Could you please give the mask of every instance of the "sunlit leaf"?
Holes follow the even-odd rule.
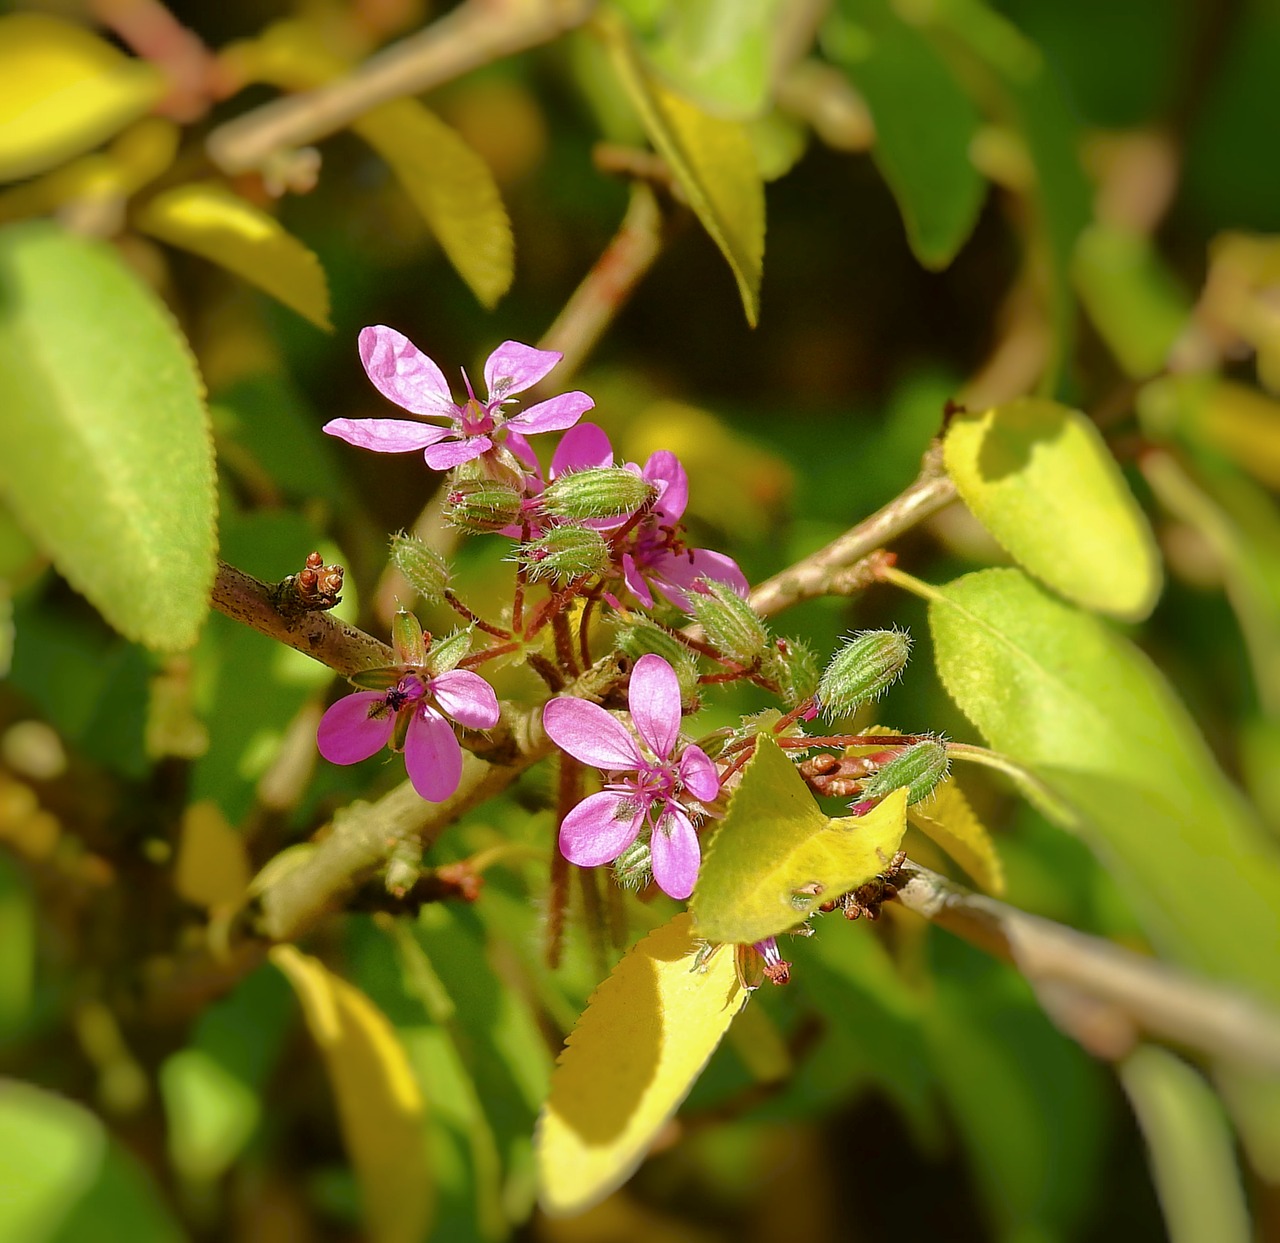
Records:
[[[1217,1243],[1248,1243],[1254,1236],[1234,1152],[1232,1135],[1218,1099],[1198,1072],[1171,1052],[1152,1046],[1140,1047],[1119,1065],[1119,1076],[1144,1135],[1151,1171],[1172,1242],[1183,1243],[1212,1239]]]
[[[365,1220],[374,1243],[421,1243],[431,1211],[431,1184],[425,1144],[423,1099],[405,1052],[386,1017],[356,988],[330,973],[322,963],[286,944],[271,949],[271,961],[287,976],[301,1002],[309,1031],[324,1056],[336,1100],[346,1146],[361,1187]]]
[[[625,32],[615,23],[602,23],[615,69],[656,150],[663,157],[695,213],[728,262],[738,285],[748,322],[754,326],[758,319],[764,245],[765,213],[763,186],[749,132],[742,123],[713,116],[666,87],[645,69]]]
[[[125,636],[163,651],[190,647],[208,610],[216,548],[214,466],[201,383],[186,343],[161,304],[107,246],[70,235],[47,224],[26,224],[0,231],[0,385],[5,393],[5,417],[0,420],[0,486],[19,518],[69,581]]]
[[[550,1093],[536,1135],[536,1158],[541,1202],[549,1214],[577,1213],[595,1203],[626,1180],[644,1156],[657,1133],[677,1109],[747,998],[738,981],[732,949],[724,946],[699,966],[699,943],[688,915],[682,913],[635,945],[592,995],[553,1071]]]
[[[864,816],[832,819],[823,813],[795,767],[770,736],[761,735],[726,814],[711,840],[690,904],[698,934],[713,942],[752,943],[798,926],[823,903],[867,881],[883,869],[898,848],[905,829],[905,790],[896,791]]]
[[[125,56],[111,44],[83,28],[57,18],[34,13],[18,13],[0,18],[0,182],[36,174],[92,149],[147,111],[166,89],[163,74],[152,64]]]
[[[1215,976],[1250,984],[1272,998],[1280,996],[1280,848],[1253,820],[1250,811],[1222,773],[1182,704],[1143,654],[1099,620],[1053,598],[1016,570],[990,570],[964,576],[937,591],[928,608],[938,667],[944,686],[992,747],[1026,767],[1083,817],[1082,830],[1129,897],[1149,936],[1185,964]],[[1203,894],[1225,888],[1231,892],[1230,913],[1212,920],[1203,919]]]
[[[168,243],[209,259],[267,292],[322,329],[330,329],[328,291],[324,272],[316,255],[282,227],[275,218],[239,196],[216,184],[185,184],[163,192],[145,205],[135,222],[139,229]]]
[[[1139,619],[1150,613],[1161,588],[1161,569],[1149,525],[1095,426],[1080,413],[1047,399],[1021,398],[978,414],[960,413],[951,420],[944,439],[945,464],[962,498],[981,522],[1027,570],[1076,603],[1126,619]]]
[[[10,1080],[0,1080],[0,1151],[3,1155],[3,1192],[0,1196],[0,1238],[28,1243],[78,1243],[92,1239],[127,1238],[132,1243],[180,1243],[184,1236],[134,1157],[109,1138],[101,1121],[81,1106],[37,1087]]]
[[[985,193],[985,182],[970,159],[970,148],[981,121],[977,109],[944,60],[920,31],[907,23],[887,0],[841,0],[835,18],[824,33],[824,44],[866,102],[874,119],[876,134],[873,155],[894,194],[903,215],[911,248],[926,268],[944,268],[973,231]]]
[[[174,874],[174,889],[185,901],[209,909],[233,905],[244,895],[251,874],[244,838],[227,821],[216,805],[210,802],[199,802],[188,806],[183,817]]]
[[[764,106],[773,74],[773,52],[779,15],[784,6],[780,0],[681,0],[677,3],[654,6],[645,0],[618,0],[616,6],[624,15],[645,56],[673,86],[717,114],[745,120],[757,116]]]
[[[1004,892],[1005,883],[1003,867],[991,836],[976,815],[953,777],[937,786],[932,796],[908,808],[907,821],[944,850],[985,890],[998,895]]]

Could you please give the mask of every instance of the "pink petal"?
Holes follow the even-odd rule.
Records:
[[[354,419],[340,418],[324,424],[323,431],[353,445],[378,452],[390,453],[417,450],[433,445],[445,437],[455,435],[453,429],[395,419]]]
[[[360,357],[371,382],[388,399],[412,413],[430,415],[453,415],[455,407],[447,381],[437,365],[400,333],[388,327],[379,325],[364,328],[359,335]]]
[[[455,792],[460,781],[462,768],[462,751],[453,731],[444,718],[430,708],[424,707],[415,713],[409,725],[404,754],[407,773],[414,788],[421,797],[432,802],[443,802]]]
[[[436,470],[446,470],[476,458],[494,446],[488,436],[478,435],[427,448],[424,456],[429,467]]]
[[[622,557],[624,580],[631,591],[645,607],[653,607],[654,599],[645,579],[639,570],[632,555],[628,553]]]
[[[485,364],[484,373],[490,403],[503,400],[510,395],[524,391],[546,376],[564,356],[556,351],[544,351],[513,341],[506,341],[490,354]]]
[[[655,882],[671,897],[683,900],[690,896],[696,882],[700,864],[700,847],[696,833],[687,815],[674,803],[668,803],[666,812],[651,835],[651,861]]]
[[[373,691],[363,691],[349,695],[335,702],[325,713],[317,729],[317,746],[323,757],[331,762],[344,765],[359,762],[377,753],[390,740],[396,715],[388,710],[379,716],[370,717],[370,710],[380,704],[385,706],[385,694]]]
[[[583,392],[572,391],[547,400],[530,407],[508,420],[507,427],[526,435],[566,429],[575,425],[582,415],[594,407],[594,400]]]
[[[644,761],[632,735],[619,721],[598,705],[578,698],[565,697],[550,700],[544,708],[543,723],[547,733],[558,746],[583,763],[610,771],[637,770]]]
[[[744,596],[750,591],[747,581],[735,561],[723,554],[704,548],[678,554],[668,551],[659,555],[650,568],[654,584],[674,603],[686,612],[691,611],[688,595],[699,579],[708,578],[727,583]]]
[[[524,466],[535,476],[540,477],[540,465],[535,454],[525,438],[519,432],[510,431],[504,444]]]
[[[684,749],[679,763],[678,772],[681,783],[698,801],[709,802],[715,799],[719,793],[720,783],[717,767],[700,747],[692,743]]]
[[[635,840],[643,819],[645,808],[642,802],[604,790],[583,800],[567,814],[559,830],[559,846],[562,854],[571,862],[581,866],[596,866],[612,861]]]
[[[667,450],[659,450],[651,455],[643,468],[642,477],[660,485],[662,489],[653,512],[670,523],[678,521],[686,510],[688,501],[688,481],[687,474],[675,455]]]
[[[641,736],[658,757],[665,760],[671,753],[678,736],[681,718],[681,703],[678,679],[670,664],[658,654],[646,654],[637,661],[630,678],[628,701],[633,720]]]
[[[564,434],[552,458],[549,476],[553,479],[566,472],[598,467],[607,467],[613,465],[613,451],[607,435],[598,425],[591,423],[580,423]]]
[[[745,576],[736,562],[725,554],[709,549],[693,549],[691,563],[695,577],[709,578],[729,585],[740,595],[746,598],[750,593],[750,586]]]
[[[497,697],[492,687],[481,676],[469,671],[456,669],[442,674],[431,680],[430,689],[442,710],[449,716],[463,725],[475,729],[490,729],[497,723],[500,713]]]

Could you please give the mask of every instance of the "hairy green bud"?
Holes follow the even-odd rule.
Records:
[[[803,641],[789,637],[775,640],[766,651],[762,666],[763,675],[777,685],[779,696],[785,704],[797,705],[811,698],[817,690],[819,683],[819,671],[815,654]]]
[[[615,648],[634,662],[645,654],[660,655],[676,672],[683,702],[689,700],[696,693],[698,673],[697,661],[688,648],[669,632],[645,619],[637,617],[635,622],[620,632],[615,640]]]
[[[473,533],[488,533],[500,531],[518,521],[522,508],[522,495],[508,484],[487,479],[460,479],[447,486],[445,516],[449,522],[463,530]]]
[[[539,500],[545,513],[564,520],[577,521],[618,517],[632,514],[657,496],[657,488],[653,483],[622,467],[600,467],[565,473],[549,484]]]
[[[906,746],[890,758],[863,787],[860,801],[877,802],[899,788],[907,788],[907,805],[914,804],[930,796],[938,784],[947,777],[949,760],[944,739],[926,738]]]
[[[834,657],[823,674],[817,692],[818,698],[829,716],[847,715],[864,703],[876,698],[899,677],[908,660],[911,644],[910,636],[902,630],[864,631],[854,635]]]
[[[415,536],[403,533],[391,537],[390,562],[423,600],[433,603],[441,600],[450,580],[450,568],[442,556]]]
[[[516,551],[516,558],[534,581],[549,579],[556,583],[563,583],[585,574],[600,573],[608,567],[611,559],[607,545],[600,533],[590,528],[566,526],[553,528],[535,540],[519,546]]]
[[[622,888],[637,891],[644,889],[652,882],[652,874],[651,853],[648,841],[636,841],[629,846],[613,861],[613,872],[616,880]]]
[[[453,669],[469,654],[472,644],[472,632],[470,627],[453,632],[441,639],[435,641],[426,655],[425,665],[430,675],[434,677]]]
[[[769,642],[768,630],[749,602],[727,584],[703,578],[699,580],[688,596],[694,617],[701,625],[708,641],[718,653],[740,663],[749,665],[764,654]]]
[[[400,665],[419,667],[425,663],[426,643],[421,625],[415,615],[402,608],[394,616],[392,622],[392,645]]]

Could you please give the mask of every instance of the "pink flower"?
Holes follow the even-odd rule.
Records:
[[[559,845],[565,857],[579,866],[595,866],[615,860],[648,827],[653,875],[659,886],[673,898],[686,899],[693,890],[700,864],[700,846],[690,815],[683,802],[688,796],[706,803],[720,793],[717,767],[697,745],[678,746],[681,717],[680,688],[673,668],[662,657],[650,653],[639,658],[631,674],[628,701],[634,725],[644,748],[624,725],[597,704],[571,697],[550,700],[543,712],[543,724],[551,739],[573,757],[608,774],[605,790],[587,797],[567,814],[560,828]]]
[[[569,428],[595,403],[587,394],[575,390],[544,401],[508,419],[501,408],[545,377],[563,356],[507,340],[490,354],[483,369],[488,396],[484,402],[476,397],[464,372],[468,396],[462,405],[455,403],[447,381],[438,366],[400,333],[384,325],[363,328],[359,337],[360,358],[371,381],[384,396],[412,414],[448,419],[449,427],[392,419],[335,419],[326,424],[323,430],[361,448],[391,453],[423,449],[426,462],[432,469],[446,470],[493,451],[509,439],[511,449],[527,461],[529,452],[523,436]]]
[[[461,779],[462,749],[445,715],[472,729],[488,729],[497,723],[500,711],[495,692],[483,678],[472,672],[454,669],[432,677],[425,668],[406,670],[387,691],[358,691],[335,702],[324,714],[317,731],[317,743],[322,756],[336,764],[351,764],[369,758],[390,742],[393,750],[403,751],[408,776],[416,792],[427,801],[441,802],[453,795]]]

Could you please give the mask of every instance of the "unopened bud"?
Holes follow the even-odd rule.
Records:
[[[370,690],[385,691],[396,685],[404,677],[404,670],[401,665],[392,666],[359,671],[350,675],[348,681],[362,689]]]
[[[947,777],[949,759],[944,740],[936,738],[926,738],[905,747],[892,756],[863,787],[859,802],[877,802],[900,788],[907,788],[907,804],[912,805],[930,796],[938,784]]]
[[[425,663],[426,645],[421,625],[415,615],[402,608],[394,615],[392,622],[392,643],[398,661],[405,666],[420,667]]]
[[[634,662],[645,654],[660,655],[676,672],[682,700],[686,700],[696,692],[698,673],[697,664],[692,652],[678,639],[663,628],[639,617],[635,623],[620,632],[615,641],[616,648]]]
[[[694,617],[702,626],[708,641],[720,654],[740,663],[750,665],[763,654],[769,642],[768,630],[748,601],[726,584],[708,579],[700,579],[688,596]]]
[[[429,674],[434,677],[453,669],[469,654],[472,644],[472,631],[468,628],[456,631],[435,642],[427,653],[425,663]]]
[[[635,891],[644,890],[653,880],[650,846],[647,841],[636,841],[629,846],[613,861],[613,875],[621,887]]]
[[[415,536],[402,533],[392,537],[390,553],[391,562],[420,598],[433,603],[442,599],[450,578],[450,569],[444,558],[437,552]]]
[[[824,708],[831,716],[847,715],[864,703],[877,697],[899,677],[908,660],[911,643],[908,633],[894,629],[862,632],[853,636],[833,659],[822,676],[817,693]]]
[[[420,878],[422,867],[422,847],[416,840],[401,839],[397,843],[387,864],[385,875],[385,885],[387,892],[397,899],[402,898],[413,888]]]
[[[516,551],[517,559],[525,568],[533,580],[549,579],[558,584],[586,574],[600,573],[607,568],[611,560],[608,548],[602,536],[595,530],[583,527],[564,526],[551,529],[535,540],[520,546]]]
[[[762,674],[775,684],[784,703],[797,705],[814,696],[819,684],[819,672],[816,656],[806,643],[794,638],[777,639],[767,650],[762,667]]]
[[[522,508],[522,498],[520,493],[508,484],[487,479],[459,479],[448,486],[445,515],[448,521],[463,530],[474,533],[497,532],[518,522]]]
[[[631,514],[653,500],[657,494],[656,485],[623,467],[598,467],[564,474],[555,479],[544,491],[540,499],[542,509],[548,514],[564,520],[577,521],[619,517]]]

